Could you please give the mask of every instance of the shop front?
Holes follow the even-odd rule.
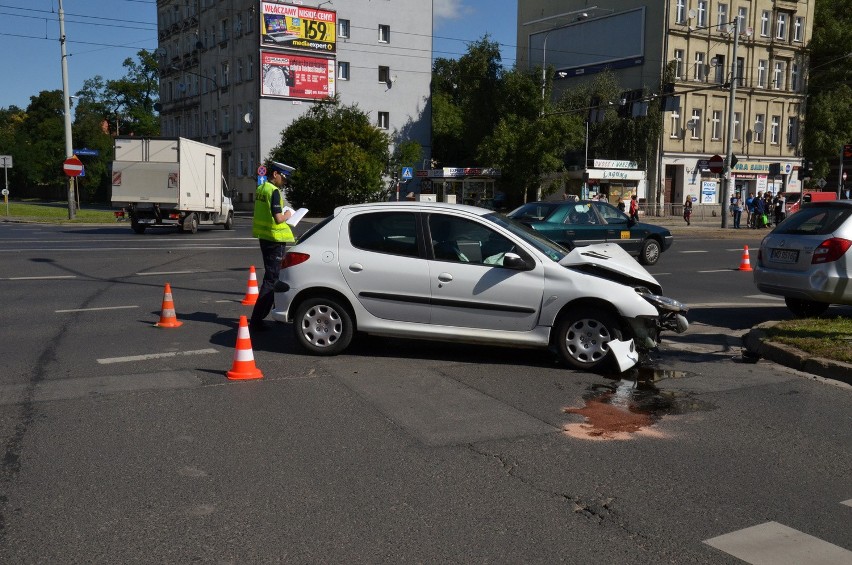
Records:
[[[566,194],[573,195],[585,200],[602,198],[613,205],[617,205],[619,201],[629,201],[634,194],[643,203],[647,197],[647,184],[646,171],[638,169],[638,164],[633,161],[602,159],[594,159],[593,167],[582,171],[569,171],[567,175],[568,179]]]
[[[419,170],[415,174],[421,181],[420,200],[467,204],[492,209],[499,206],[499,193],[495,203],[495,182],[502,175],[499,169],[476,167],[466,168],[446,167],[441,169]]]

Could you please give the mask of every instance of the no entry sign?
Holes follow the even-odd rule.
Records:
[[[66,159],[63,164],[63,170],[66,175],[71,177],[75,177],[80,176],[83,171],[83,164],[75,155]]]

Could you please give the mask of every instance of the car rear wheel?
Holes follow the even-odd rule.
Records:
[[[198,232],[199,221],[198,216],[194,213],[192,213],[184,219],[183,226],[183,230],[190,233],[194,234]]]
[[[298,306],[294,320],[295,337],[302,347],[306,349],[310,354],[329,356],[341,353],[351,342],[354,331],[352,319],[347,309],[333,299],[324,297],[307,299]]]
[[[598,308],[582,307],[572,312],[559,323],[556,336],[558,351],[564,361],[574,369],[589,371],[594,371],[606,368],[610,363],[608,342],[614,339],[621,339],[622,333],[617,319],[607,311]]]
[[[639,258],[640,263],[647,266],[653,265],[657,263],[662,252],[660,243],[655,239],[650,238],[645,240],[642,246]]]
[[[229,212],[226,221],[223,226],[225,230],[231,230],[233,227],[233,214]]]
[[[827,310],[830,304],[788,297],[785,297],[785,301],[786,305],[791,312],[799,318],[817,317],[821,315]]]

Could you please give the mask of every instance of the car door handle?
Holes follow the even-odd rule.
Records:
[[[361,272],[363,269],[363,265],[359,263],[354,263],[350,264],[349,269],[352,272]]]
[[[449,282],[453,280],[453,276],[449,273],[442,273],[438,275],[438,280],[442,282]]]

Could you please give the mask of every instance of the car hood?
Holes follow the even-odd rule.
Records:
[[[654,277],[626,251],[620,245],[612,243],[596,244],[575,248],[558,262],[561,266],[572,268],[591,274],[602,270],[618,275],[622,278],[630,279],[641,282],[660,289],[660,285]],[[624,284],[628,284],[626,279]]]

